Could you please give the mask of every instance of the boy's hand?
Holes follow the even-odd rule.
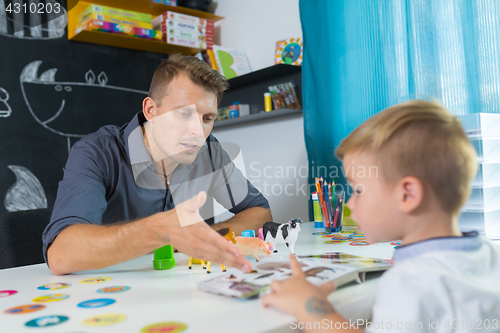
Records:
[[[331,281],[320,286],[316,286],[307,281],[300,264],[294,255],[290,255],[290,261],[293,277],[284,281],[273,281],[270,286],[271,293],[266,295],[262,299],[263,307],[273,306],[297,318],[302,318],[311,316],[322,317],[334,312],[333,308],[326,298],[327,295],[335,290],[335,286]]]

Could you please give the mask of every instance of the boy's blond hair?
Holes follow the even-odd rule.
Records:
[[[383,177],[392,185],[405,176],[414,176],[423,182],[425,188],[430,188],[434,193],[443,210],[456,215],[469,197],[470,193],[470,183],[477,172],[476,153],[460,124],[459,120],[450,113],[440,104],[423,100],[415,100],[395,105],[386,109],[367,120],[346,137],[341,143],[336,152],[337,157],[342,161],[347,153],[366,153],[375,157],[377,166],[381,168]]]

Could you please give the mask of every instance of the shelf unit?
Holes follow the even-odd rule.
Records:
[[[74,34],[78,21],[78,17],[90,4],[94,4],[118,8],[151,14],[156,17],[166,11],[174,11],[180,13],[199,17],[216,21],[223,19],[224,17],[183,7],[165,5],[147,0],[95,0],[89,1],[68,0],[68,23],[67,27],[68,31],[68,39],[74,41],[84,42],[150,52],[167,54],[177,52],[194,55],[199,49],[192,48],[168,44],[162,41],[145,39],[132,36],[94,31],[83,31],[76,35]]]
[[[218,121],[214,123],[214,129],[218,129],[231,126],[244,124],[245,123],[267,120],[279,117],[301,114],[303,110],[299,109],[278,109],[280,110],[275,110],[268,112],[261,112],[256,114],[252,114],[248,116],[232,118],[230,119]]]
[[[269,112],[261,112],[264,108],[264,101],[263,94],[269,91],[268,86],[292,81],[294,83],[297,96],[302,106],[302,84],[301,67],[292,65],[278,64],[234,78],[228,80],[230,88],[223,96],[220,107],[225,107],[238,100],[241,104],[250,104],[250,115],[241,117],[217,121],[214,124],[214,129],[222,128],[228,126],[239,125],[266,119],[272,119],[278,117],[293,115],[302,113],[301,109],[294,110],[290,109],[285,109],[273,110]]]

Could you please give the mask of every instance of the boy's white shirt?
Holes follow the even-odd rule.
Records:
[[[366,329],[370,332],[483,332],[500,332],[500,246],[474,233],[460,237],[436,238],[396,249],[394,256],[394,266],[381,277],[377,290],[371,323]]]

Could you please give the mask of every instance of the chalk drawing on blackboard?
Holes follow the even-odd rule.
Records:
[[[12,170],[16,176],[16,183],[8,189],[4,202],[6,210],[10,212],[16,211],[20,211],[43,208],[47,208],[47,200],[42,186],[38,179],[26,168],[22,166],[8,165],[8,168]]]
[[[9,104],[8,103],[9,96],[8,92],[4,89],[0,87],[0,118],[6,118],[10,116],[12,112],[12,110]]]
[[[0,6],[3,10],[0,10],[0,35],[13,38],[37,40],[49,40],[63,37],[67,26],[67,12],[65,8],[57,2],[53,0],[26,0],[8,1],[0,0]],[[10,18],[5,9],[9,3],[13,5],[19,4],[18,14],[13,11]],[[26,7],[29,14],[23,15]],[[48,23],[42,24],[43,20]]]
[[[101,72],[97,78],[93,71],[89,70],[85,75],[85,82],[58,82],[55,77],[57,68],[49,69],[38,76],[38,71],[42,61],[37,60],[30,63],[24,68],[20,76],[21,89],[25,101],[31,114],[38,123],[49,131],[68,138],[68,146],[70,146],[70,138],[80,138],[96,131],[94,118],[111,119],[116,123],[121,125],[131,120],[130,113],[124,112],[124,108],[130,109],[130,105],[119,104],[123,99],[125,93],[128,99],[135,93],[138,100],[142,100],[149,92],[117,86],[108,85],[108,78],[105,72]],[[104,122],[101,126],[111,124]]]

